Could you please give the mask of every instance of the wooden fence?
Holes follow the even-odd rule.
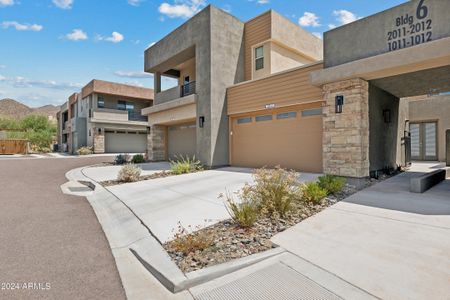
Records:
[[[14,139],[7,139],[1,140],[0,138],[0,155],[5,154],[27,154],[28,146],[28,140]]]

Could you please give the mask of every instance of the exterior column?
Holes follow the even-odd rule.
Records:
[[[349,80],[327,84],[323,86],[325,106],[324,108],[323,127],[323,173],[348,177],[361,178],[369,176],[369,85],[367,81],[357,78]],[[335,113],[335,98],[338,94],[344,96],[343,113]]]
[[[161,92],[161,73],[159,72],[155,72],[154,77],[154,86],[155,94]]]
[[[167,142],[166,144],[167,127],[160,125],[153,125],[149,127],[149,131],[147,137],[148,144],[147,149],[147,159],[150,161],[162,161],[167,160],[166,149]]]
[[[102,128],[94,128],[94,153],[105,153],[105,142],[104,129]]]

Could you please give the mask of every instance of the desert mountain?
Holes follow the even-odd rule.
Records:
[[[52,105],[46,105],[41,107],[35,108],[31,108],[13,99],[7,99],[9,98],[0,100],[0,116],[15,118],[22,118],[26,116],[31,114],[40,115],[46,116],[55,120],[57,111],[59,111],[59,107]]]

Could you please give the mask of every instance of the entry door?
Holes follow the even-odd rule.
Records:
[[[421,123],[410,123],[411,143],[411,155],[413,160],[427,160],[432,161],[438,159],[437,150],[437,122],[425,122]]]

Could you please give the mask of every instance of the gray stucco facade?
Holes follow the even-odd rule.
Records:
[[[145,51],[145,71],[157,74],[165,71],[195,56],[196,94],[197,153],[196,157],[209,166],[219,166],[228,164],[228,120],[226,112],[226,88],[242,80],[244,76],[243,62],[243,41],[244,23],[225,12],[212,6],[208,6],[203,10],[150,48]],[[204,117],[205,123],[200,128],[199,117]],[[158,83],[155,82],[155,92],[158,93]],[[159,104],[155,96],[155,107]]]

